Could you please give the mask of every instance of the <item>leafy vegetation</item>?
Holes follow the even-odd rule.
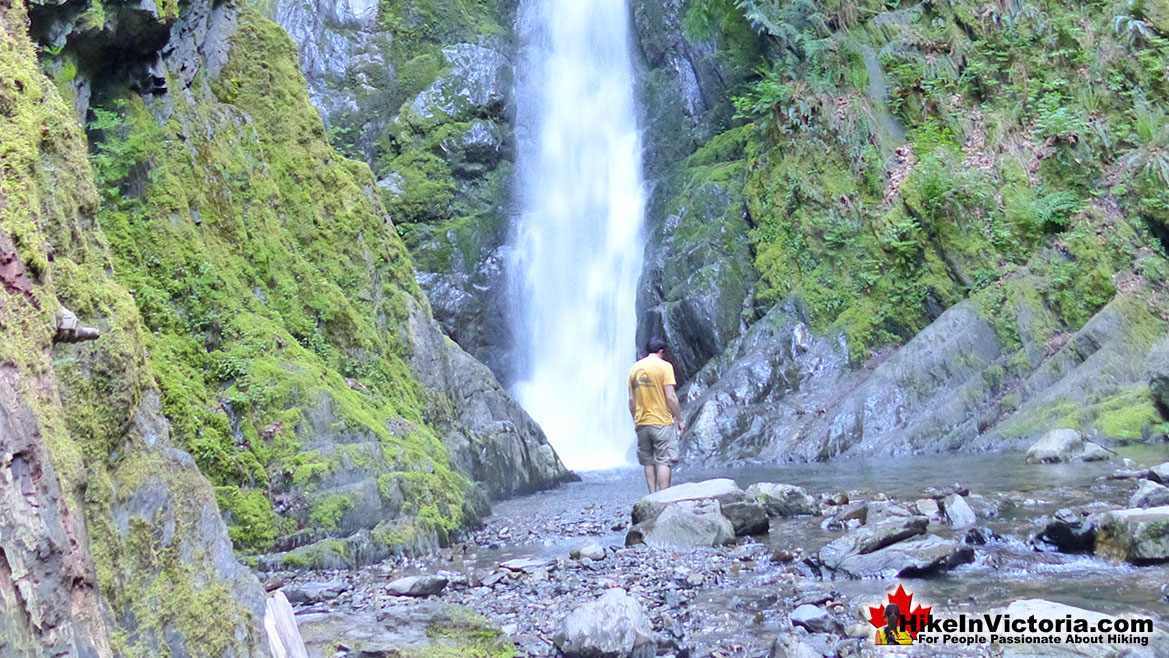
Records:
[[[711,34],[746,19],[761,42],[756,78],[735,100],[738,121],[761,146],[746,156],[744,193],[754,225],[750,235],[765,302],[793,296],[803,300],[818,330],[842,330],[857,361],[877,347],[906,341],[949,306],[1033,263],[1045,282],[1042,295],[1068,331],[1074,331],[1115,294],[1112,275],[1130,266],[1137,249],[1166,234],[1169,170],[1164,104],[1169,98],[1169,44],[1156,3],[1024,1],[1005,5],[966,0],[926,3],[835,0],[691,0],[687,14],[688,31]],[[1132,222],[1137,233],[1110,228],[1121,222]],[[744,52],[741,44],[723,41],[724,51]],[[1035,258],[1053,245],[1062,256]]]

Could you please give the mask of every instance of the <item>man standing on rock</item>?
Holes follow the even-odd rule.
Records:
[[[639,463],[644,466],[646,480],[650,493],[670,487],[672,466],[677,464],[679,457],[679,437],[684,430],[684,422],[675,390],[676,382],[672,365],[664,359],[666,347],[665,341],[659,338],[652,338],[647,345],[647,356],[633,365],[628,378],[629,407],[636,429]]]

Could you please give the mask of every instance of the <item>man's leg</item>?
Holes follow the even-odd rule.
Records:
[[[645,465],[644,468],[646,481],[651,494],[658,491],[656,474],[654,465]]]
[[[657,488],[659,490],[668,489],[671,485],[671,466],[668,464],[659,464],[655,466],[656,473],[655,476]]]

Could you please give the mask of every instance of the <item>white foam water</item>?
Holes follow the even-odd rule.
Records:
[[[627,407],[626,375],[635,355],[635,301],[644,248],[643,227],[645,196],[641,167],[642,150],[635,109],[629,8],[626,0],[529,0],[521,7],[520,34],[523,52],[517,84],[517,199],[519,211],[510,258],[513,330],[516,341],[516,381],[511,392],[542,427],[567,466],[575,471],[608,468],[625,464],[634,434]]]

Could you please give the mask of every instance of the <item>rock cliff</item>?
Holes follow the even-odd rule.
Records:
[[[0,283],[0,478],[0,653],[6,656],[211,656],[268,656],[262,625],[265,594],[253,574],[237,562],[211,486],[189,455],[174,446],[146,349],[147,333],[132,295],[110,274],[111,253],[95,220],[100,205],[82,133],[72,109],[37,65],[23,2],[0,6]],[[58,329],[59,317],[74,314],[97,332],[63,334]],[[219,623],[206,625],[208,610],[215,610]]]
[[[244,6],[193,1],[162,5],[36,6],[29,24],[44,66],[87,127],[98,199],[93,200],[89,233],[108,250],[114,278],[128,289],[144,326],[145,355],[159,382],[152,404],[168,418],[174,441],[212,482],[237,550],[280,553],[277,562],[292,565],[353,564],[395,552],[433,546],[484,514],[486,500],[552,486],[569,476],[537,427],[504,393],[492,374],[441,335],[369,167],[336,154],[297,69],[297,53],[284,31]],[[426,84],[440,103],[479,102],[490,85],[471,79]],[[361,7],[345,5],[327,20],[364,21]],[[123,384],[98,378],[97,385],[120,395]],[[447,55],[466,64],[466,49],[454,48]],[[78,308],[80,322],[94,322]]]
[[[299,48],[301,68],[335,147],[370,164],[387,208],[413,257],[419,282],[444,332],[503,379],[509,377],[510,334],[508,330],[503,248],[509,234],[509,201],[514,160],[514,77],[517,46],[514,42],[515,1],[509,0],[469,3],[446,0],[398,0],[383,3],[341,0],[279,0],[270,15],[288,31]]]
[[[691,421],[689,459],[709,463],[744,460],[822,459],[845,453],[873,454],[1006,447],[1064,425],[1114,442],[1149,440],[1167,434],[1157,343],[1165,332],[1165,250],[1160,157],[1161,74],[1132,62],[1162,60],[1156,45],[1164,40],[1151,9],[1098,11],[1081,2],[1046,8],[1030,2],[1000,10],[973,1],[896,7],[874,3],[637,0],[634,9],[645,62],[649,170],[656,183],[650,214],[652,236],[641,290],[641,339],[655,333],[668,337],[679,373],[689,384],[684,402]],[[1102,47],[1115,57],[1092,59]]]

